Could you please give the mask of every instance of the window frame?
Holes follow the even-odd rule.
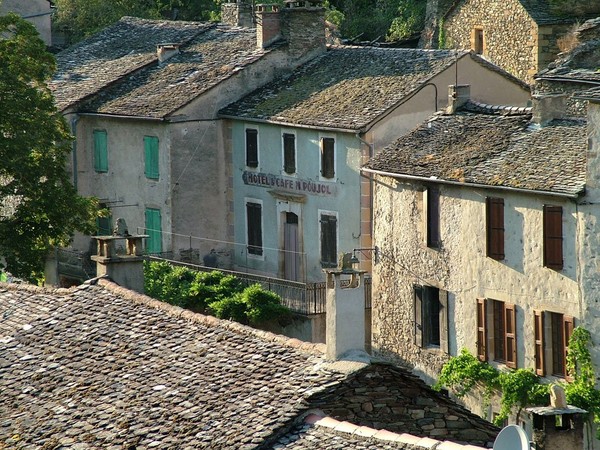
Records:
[[[440,191],[438,187],[426,187],[423,192],[423,201],[425,224],[424,223],[425,237],[425,245],[430,248],[440,248],[441,244],[440,229]]]
[[[413,296],[414,302],[413,306],[414,322],[414,344],[421,348],[438,349],[449,354],[448,291],[439,288],[434,286],[424,285],[413,285]],[[434,337],[434,330],[437,330],[437,341]],[[436,302],[436,308],[432,308]]]
[[[564,253],[563,248],[564,244],[563,229],[563,210],[562,206],[550,205],[543,205],[543,264],[544,266],[557,271],[561,271],[564,266]]]
[[[147,179],[157,181],[160,177],[160,166],[159,157],[160,153],[159,148],[160,142],[158,137],[156,136],[145,135],[143,139],[144,145],[144,172]]]
[[[245,223],[246,251],[249,258],[259,259],[264,260],[264,224],[263,201],[259,199],[249,198],[245,198]],[[250,215],[250,210],[249,205],[256,205],[251,208],[258,208],[259,219],[255,226],[258,226],[257,230],[251,229]],[[255,237],[259,241],[254,242]]]
[[[474,26],[472,32],[472,49],[474,53],[483,56],[485,53],[485,34],[483,26]]]
[[[337,141],[334,135],[319,135],[319,176],[321,180],[330,181],[336,178]],[[325,147],[325,142],[333,141],[330,147]],[[325,171],[329,167],[331,168],[326,174]]]
[[[297,139],[295,131],[283,131],[282,134],[282,162],[283,172],[287,175],[291,176],[297,174]],[[291,140],[293,143],[293,147],[289,151],[289,144],[285,144]],[[290,151],[293,153],[293,161],[289,161],[289,155]]]
[[[260,161],[259,158],[259,131],[258,127],[246,126],[244,130],[245,144],[245,167],[252,169],[258,169]],[[251,150],[251,141],[249,141],[249,133],[254,135],[255,143],[254,141],[255,148]],[[251,156],[255,158],[251,160]],[[250,155],[252,151],[254,154]]]
[[[500,197],[486,197],[486,256],[497,261],[501,261],[505,259],[505,229],[504,210],[505,208],[504,199]]]
[[[338,264],[337,258],[338,258],[337,254],[339,246],[339,220],[337,211],[323,210],[318,209],[319,233],[319,246],[320,252],[319,254],[321,267],[326,268],[335,268]],[[323,217],[328,217],[333,218],[334,226],[333,231],[335,235],[333,241],[334,249],[325,249],[326,243],[324,239]],[[331,223],[331,219],[327,219],[327,223]],[[326,256],[330,259],[325,259]]]
[[[104,129],[93,129],[94,168],[95,172],[100,173],[108,173],[108,140],[107,131]]]
[[[503,364],[511,368],[517,368],[518,364],[518,356],[517,309],[516,305],[500,300],[485,298],[478,298],[476,315],[477,325],[477,338],[476,342],[478,359],[485,361],[492,360]],[[489,353],[489,347],[490,341],[492,354]]]
[[[550,341],[548,344],[551,357],[551,366],[550,375],[557,377],[564,378],[569,381],[573,378],[568,375],[566,362],[568,350],[568,342],[573,332],[575,319],[571,316],[562,313],[547,311],[550,335]]]
[[[145,249],[147,254],[158,254],[162,253],[163,246],[162,245],[162,216],[160,208],[146,207],[145,210],[145,233],[149,236],[147,240]],[[156,223],[149,224],[149,218],[152,217],[153,222],[158,216],[158,228],[156,228]],[[149,228],[151,224],[154,228]]]

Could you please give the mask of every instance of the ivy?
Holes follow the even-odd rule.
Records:
[[[453,357],[443,366],[438,382],[434,385],[434,389],[448,388],[458,397],[462,397],[478,387],[483,389],[484,404],[489,405],[489,400],[494,393],[499,393],[501,409],[494,422],[500,426],[513,412],[516,407],[517,419],[524,406],[549,405],[549,384],[542,383],[539,377],[530,369],[521,369],[501,371],[479,360],[466,349],[462,349],[460,355]],[[596,376],[591,358],[590,349],[592,342],[590,332],[581,327],[576,327],[569,340],[566,364],[567,372],[573,381],[560,383],[564,390],[568,404],[587,410],[596,423],[600,423],[600,392],[595,387]],[[600,427],[597,435],[600,439]]]

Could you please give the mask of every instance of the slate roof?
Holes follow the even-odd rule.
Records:
[[[361,130],[392,108],[438,73],[455,63],[457,55],[455,51],[341,46],[329,48],[325,54],[300,67],[289,76],[278,79],[221,110],[221,116],[245,119],[256,119],[289,124],[352,130]],[[458,57],[464,57],[468,52],[459,52]]]
[[[309,407],[309,398],[321,392],[329,392],[349,375],[324,360],[322,344],[306,343],[183,310],[132,292],[101,279],[69,290],[52,290],[20,285],[0,284],[0,447],[20,449],[116,449],[283,448],[272,446],[328,436],[328,430],[310,431],[298,423]],[[343,434],[326,438],[333,444],[319,449],[343,448],[352,450],[366,448],[360,436]],[[432,439],[411,437],[405,439],[438,443]],[[381,446],[377,448],[414,448]]]
[[[462,111],[454,115],[439,114],[384,149],[365,165],[367,169],[394,174],[422,177],[441,182],[445,181],[541,191],[574,197],[583,192],[585,185],[587,137],[586,120],[554,120],[542,128],[530,124],[530,114],[506,115],[481,114]]]
[[[585,91],[582,93],[577,95],[578,98],[583,98],[581,99],[589,100],[595,103],[596,103],[600,102],[600,87],[596,87],[598,88],[593,88]]]
[[[120,22],[58,55],[58,72],[51,86],[56,96],[58,105],[61,110],[78,103],[78,111],[141,117],[163,118],[184,106],[196,97],[260,58],[270,50],[257,49],[255,30],[194,22],[158,21],[129,18],[123,18]],[[180,43],[180,53],[159,64],[155,46],[161,43]]]

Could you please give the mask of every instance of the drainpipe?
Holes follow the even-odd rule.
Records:
[[[78,188],[78,178],[77,155],[77,124],[79,119],[78,115],[74,115],[76,116],[71,120],[71,132],[75,139],[73,140],[72,147],[72,155],[73,177],[73,184],[77,192]]]

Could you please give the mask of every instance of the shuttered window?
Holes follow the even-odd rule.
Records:
[[[246,203],[247,223],[247,237],[248,253],[254,255],[263,255],[262,220],[262,206],[260,203],[248,202]]]
[[[487,256],[496,260],[502,260],[505,258],[504,249],[504,200],[501,198],[494,198],[488,197],[486,200],[486,217],[487,239]]]
[[[438,347],[447,353],[448,349],[448,292],[438,288],[430,286],[420,286],[414,286],[414,320],[415,326],[414,341],[417,346],[426,348],[429,347]]]
[[[108,172],[108,160],[107,137],[107,132],[103,130],[94,130],[93,134],[94,154],[94,168],[96,172]]]
[[[254,168],[258,167],[258,131],[255,129],[245,129],[246,139],[246,166]]]
[[[545,376],[545,359],[544,354],[545,350],[544,335],[544,315],[542,311],[534,311],[534,328],[535,350],[535,370],[537,375],[541,376]]]
[[[333,178],[335,175],[335,140],[332,138],[321,138],[321,173],[322,177],[327,178]]]
[[[426,208],[426,246],[433,248],[438,248],[440,245],[440,210],[439,206],[440,198],[439,190],[432,188],[428,188],[424,191],[425,199],[424,203]]]
[[[144,139],[145,165],[145,174],[147,178],[152,179],[159,179],[159,142],[157,137],[151,136],[145,136]]]
[[[337,218],[335,215],[325,214],[320,214],[320,226],[321,234],[320,232],[321,246],[321,263],[322,267],[337,267]]]
[[[514,305],[504,304],[505,330],[505,352],[504,357],[506,365],[512,368],[516,368],[517,364],[516,331],[515,329],[516,325],[516,310]]]
[[[146,252],[152,254],[157,254],[162,252],[162,240],[161,217],[161,213],[159,209],[147,208],[145,211],[145,224],[146,230],[145,232],[149,237],[146,244]]]
[[[563,266],[563,247],[562,214],[562,207],[558,206],[551,206],[545,205],[543,209],[543,241],[544,247],[543,251],[544,259],[544,266],[557,270],[562,270]]]
[[[284,171],[289,174],[294,174],[296,171],[296,152],[295,135],[290,133],[283,133],[284,159]]]
[[[574,325],[574,318],[569,316],[558,313],[551,312],[549,313],[551,324],[551,335],[552,375],[563,377],[569,379],[567,372],[566,361],[568,350],[568,343],[573,331]]]
[[[517,341],[516,322],[517,318],[515,305],[506,303],[501,301],[484,299],[480,298],[477,302],[477,355],[479,360],[484,361],[488,360],[488,333],[490,336],[490,340],[493,345],[490,355],[496,361],[505,363],[508,367],[517,368]]]
[[[107,216],[105,217],[98,217],[97,220],[97,235],[100,236],[105,236],[112,235],[112,218],[111,216]]]
[[[486,300],[480,297],[477,301],[477,356],[480,361],[487,361],[487,315]]]

